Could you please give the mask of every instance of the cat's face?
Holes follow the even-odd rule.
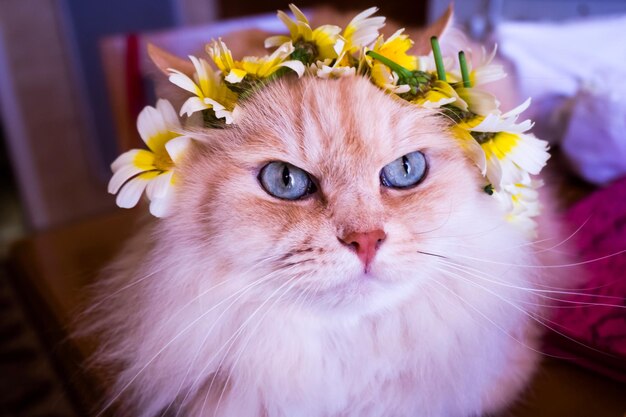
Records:
[[[261,282],[251,293],[262,298],[273,292],[283,294],[285,302],[305,302],[311,306],[355,307],[364,310],[389,306],[428,280],[436,264],[434,256],[483,246],[482,237],[495,224],[488,220],[499,217],[487,195],[481,191],[485,184],[478,170],[465,156],[457,141],[448,130],[443,116],[389,97],[359,76],[334,81],[310,79],[273,84],[246,102],[236,126],[223,130],[212,130],[186,163],[176,214],[169,220],[171,227],[200,249],[197,262],[206,264],[207,273],[245,285],[254,281]],[[275,161],[285,162],[306,172],[313,183],[302,198],[290,200],[271,195],[263,184],[261,173],[264,167]],[[395,160],[416,151],[424,155],[427,167],[422,179],[413,187],[397,189],[381,183],[381,170]],[[374,241],[366,256],[356,246],[370,243]]]

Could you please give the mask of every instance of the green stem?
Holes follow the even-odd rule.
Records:
[[[393,71],[401,78],[408,78],[413,76],[413,73],[409,70],[389,59],[376,52],[370,50],[365,54],[381,62],[387,66]]]
[[[443,60],[438,40],[436,36],[432,36],[431,39],[431,45],[435,61],[437,72],[438,79],[442,81],[447,81],[446,76]]]
[[[465,55],[463,51],[460,51],[458,55],[459,59],[460,66],[463,83],[464,88],[469,88],[471,87],[471,83],[469,74]]]

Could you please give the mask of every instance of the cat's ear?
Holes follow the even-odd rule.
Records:
[[[188,96],[187,92],[169,81],[169,77],[171,74],[170,69],[174,69],[179,71],[193,79],[193,75],[195,70],[191,62],[178,57],[152,44],[148,44],[147,49],[148,55],[154,65],[152,80],[156,96],[168,100],[179,109]]]
[[[149,43],[147,48],[148,55],[157,68],[165,75],[170,75],[169,69],[175,69],[191,77],[194,73],[194,68],[191,62],[178,57],[160,48],[153,44]]]
[[[433,35],[439,38],[444,37],[445,33],[452,27],[454,14],[453,9],[453,4],[451,3],[446,10],[443,15],[430,25],[425,28],[414,30],[410,34],[415,43],[412,53],[419,55],[428,55],[431,51],[431,47],[430,40]]]

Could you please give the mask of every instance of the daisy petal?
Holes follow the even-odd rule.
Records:
[[[304,22],[295,22],[298,26],[298,31],[301,35],[303,39],[308,40],[312,39],[313,35],[313,32],[311,28],[308,23]]]
[[[196,95],[202,94],[199,88],[192,79],[185,74],[177,70],[171,68],[167,70],[169,70],[171,74],[169,77],[169,81],[174,84],[183,89]]]
[[[352,19],[350,23],[356,23],[361,21],[364,20],[378,11],[378,7],[371,7],[363,11],[358,14]]]
[[[486,116],[490,114],[497,114],[500,103],[493,94],[473,88],[457,88],[456,91],[463,100],[468,103],[470,111],[481,116]]]
[[[191,143],[191,138],[187,136],[181,136],[171,140],[165,145],[166,149],[172,160],[176,164],[180,163],[184,154],[189,147]]]
[[[519,167],[533,175],[537,175],[546,164],[551,155],[547,152],[548,146],[548,142],[538,139],[531,135],[521,135],[520,140],[517,144],[516,148],[512,150],[510,157]]]
[[[123,153],[114,160],[110,166],[113,173],[117,172],[121,168],[126,165],[131,165],[140,151],[139,149],[134,149]]]
[[[146,106],[142,110],[138,116],[136,124],[137,125],[137,129],[142,139],[146,145],[150,138],[157,136],[163,129],[162,128],[163,123],[158,122],[159,115],[157,110],[150,106]]]
[[[172,104],[167,100],[163,99],[159,99],[157,102],[156,108],[161,116],[165,125],[167,129],[171,131],[181,127],[179,118]]]
[[[170,133],[170,128],[175,128],[179,121],[173,122],[176,126],[169,126],[167,120],[171,120],[175,119],[175,114],[171,114],[164,116],[159,109],[150,106],[146,106],[139,115],[137,121],[137,128],[142,139],[149,149],[155,152],[162,150],[164,143],[173,137],[178,135]],[[167,111],[173,110],[170,103],[165,101],[161,104],[161,108]]]
[[[487,169],[487,164],[485,152],[478,142],[473,138],[469,132],[461,128],[455,126],[453,130],[460,142],[461,148],[465,151],[467,155],[477,166],[480,170],[482,175],[485,176]]]
[[[246,75],[247,73],[246,71],[239,69],[232,69],[229,73],[225,78],[226,81],[233,84],[241,82]]]
[[[155,155],[153,152],[143,149],[141,149],[136,152],[135,157],[132,162],[134,166],[143,170],[143,171],[147,171],[155,169],[154,163],[155,161]]]
[[[386,88],[390,90],[394,93],[400,95],[398,94],[403,94],[408,92],[412,89],[409,85],[405,84],[395,86],[392,84],[386,84],[385,87]]]
[[[173,201],[173,196],[174,194],[170,188],[165,196],[160,198],[152,199],[149,208],[151,214],[158,218],[162,218],[167,216],[170,214]]]
[[[448,104],[454,103],[457,99],[454,97],[443,97],[436,101],[425,100],[420,104],[425,108],[432,109],[436,109]]]
[[[264,43],[264,47],[267,48],[278,47],[283,44],[291,41],[291,38],[287,36],[282,35],[278,35],[276,36],[272,36],[265,39]]]
[[[333,48],[335,52],[338,56],[341,55],[342,52],[345,46],[345,41],[341,39],[338,38],[336,42],[333,47]]]
[[[278,19],[282,21],[290,32],[291,36],[295,38],[298,34],[298,26],[287,14],[282,11],[278,11],[277,14]]]
[[[371,7],[355,16],[345,28],[343,36],[349,43],[351,50],[359,49],[372,43],[378,38],[380,29],[385,25],[385,17],[370,17],[379,10],[375,7]]]
[[[181,117],[184,113],[188,117],[197,111],[201,111],[210,108],[198,97],[191,97],[186,100],[184,104],[181,106],[180,113]]]
[[[131,208],[136,206],[150,179],[151,179],[147,172],[142,175],[138,176],[127,182],[117,195],[116,202],[119,207],[124,208]]]
[[[505,73],[502,65],[489,65],[477,69],[473,71],[470,75],[470,79],[473,86],[476,86],[494,82],[504,78],[508,75]]]
[[[174,172],[170,171],[158,175],[153,179],[149,182],[146,188],[146,194],[149,200],[153,201],[151,200],[162,198],[168,193],[168,189],[171,185],[171,181],[173,173]]]
[[[506,113],[502,115],[502,118],[506,118],[513,117],[517,116],[523,112],[530,106],[531,102],[531,98],[529,97],[525,102],[513,109]]]
[[[294,15],[298,21],[303,22],[308,24],[308,20],[304,14],[298,7],[293,4],[289,4],[289,7],[291,11]]]
[[[138,174],[145,171],[144,170],[133,165],[126,165],[116,170],[114,174],[109,181],[107,189],[110,194],[116,194],[123,185],[129,180]]]
[[[502,121],[501,116],[492,113],[487,115],[480,123],[470,129],[473,131],[478,132],[497,132],[502,130],[501,121]]]
[[[301,78],[305,71],[305,68],[302,62],[296,60],[293,60],[289,61],[285,61],[278,66],[283,67],[287,67],[291,69],[299,75],[297,76]]]

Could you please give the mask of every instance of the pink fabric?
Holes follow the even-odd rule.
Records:
[[[626,381],[626,251],[626,190],[626,177],[594,193],[571,208],[567,214],[567,219],[573,231],[584,224],[580,231],[574,236],[577,250],[575,259],[585,263],[581,266],[589,280],[583,287],[587,290],[579,291],[590,295],[574,295],[568,300],[580,303],[594,303],[594,306],[579,304],[563,304],[569,308],[560,308],[556,318],[558,330],[568,337],[564,337],[553,333],[549,339],[549,351],[560,356],[574,357],[576,362],[604,373],[622,381]]]

